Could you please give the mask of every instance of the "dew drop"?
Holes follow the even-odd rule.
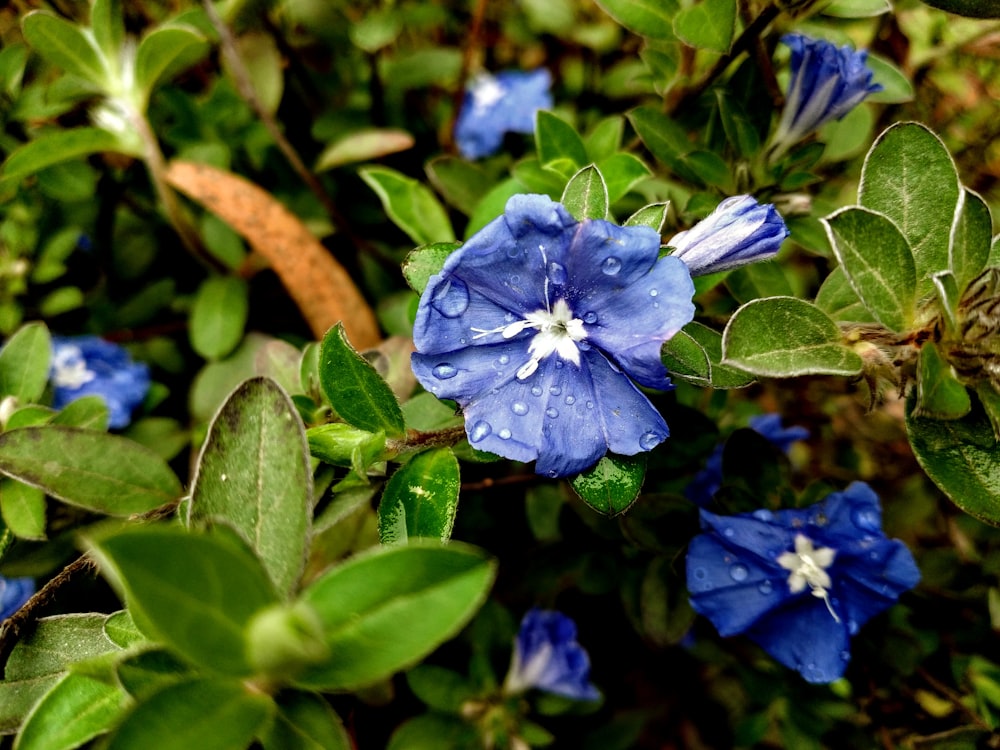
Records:
[[[546,409],[545,413],[548,417],[552,418],[556,418],[560,415],[557,409],[553,407],[550,407]]]
[[[764,580],[758,585],[758,589],[760,593],[764,595],[768,595],[772,593],[773,589],[773,583],[769,580]]]
[[[567,395],[564,400],[567,405],[573,405],[576,401],[575,397],[571,395]]]
[[[516,243],[511,245],[507,249],[507,253],[508,257],[512,258],[516,258],[520,256],[522,252],[520,247]]]
[[[537,385],[531,387],[531,394],[537,397],[541,396],[543,391],[541,387]]]
[[[500,439],[505,440],[510,439],[511,435],[511,431],[506,428],[502,428],[497,434]]]
[[[481,441],[487,437],[493,431],[491,426],[487,421],[480,420],[475,423],[469,433],[469,438],[470,442],[476,443]]]
[[[563,368],[565,364],[564,360],[558,358],[555,362],[555,368],[557,369],[561,369]]]
[[[551,262],[549,265],[549,278],[554,284],[561,285],[565,285],[568,279],[566,268],[562,264],[555,262]]]
[[[773,519],[773,514],[770,510],[764,509],[760,509],[753,511],[751,515],[756,519],[761,521],[768,522]]]
[[[658,295],[658,290],[654,289],[651,289],[648,296],[655,297]]]
[[[591,401],[587,401],[586,404],[587,409],[593,409],[594,407],[594,403]]]
[[[735,564],[730,567],[729,572],[730,576],[734,581],[741,582],[747,579],[749,572],[747,567],[741,564]]]
[[[440,380],[445,380],[453,378],[458,372],[457,368],[449,363],[440,363],[431,370],[434,377]]]
[[[430,304],[444,316],[450,318],[458,317],[466,311],[469,305],[469,292],[466,284],[456,277],[451,277],[436,288]]]
[[[850,635],[856,635],[859,629],[859,625],[856,620],[852,619],[847,620],[847,627]]]
[[[504,354],[498,358],[497,362],[501,365],[505,365],[509,363],[510,359],[508,355]]]
[[[696,579],[700,580],[704,580],[707,575],[707,571],[703,568],[699,567],[699,568],[694,569],[693,574]]]
[[[559,475],[558,474],[557,470],[553,469],[552,469],[547,472],[547,475],[551,478],[555,478]]]
[[[640,448],[645,451],[651,450],[661,442],[661,436],[654,432],[647,432],[640,437],[639,442]]]
[[[583,340],[576,342],[578,349],[582,351],[588,351],[591,349],[591,345],[587,341]]]
[[[552,385],[549,389],[550,394],[556,396],[560,395],[562,391],[561,387],[557,385]]]
[[[598,319],[597,313],[593,311],[590,311],[584,314],[583,319],[584,323],[591,324],[596,323]]]
[[[734,536],[735,532],[731,527],[725,527],[723,530],[723,535],[728,538],[732,538]]]
[[[510,282],[513,284],[517,284],[520,280],[520,279],[519,275],[515,274],[513,274],[510,278]]]
[[[604,260],[601,266],[601,269],[604,274],[612,276],[618,274],[621,269],[622,264],[619,258],[611,256]]]
[[[529,409],[527,405],[523,402],[519,401],[516,401],[511,404],[511,409],[514,414],[519,416],[523,416],[528,413]]]

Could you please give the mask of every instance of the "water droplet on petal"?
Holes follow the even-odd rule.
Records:
[[[773,583],[769,580],[764,580],[758,585],[758,589],[761,594],[768,595],[772,593],[773,589]]]
[[[594,403],[591,401],[587,401],[586,404],[587,409],[593,409],[594,407]]]
[[[451,277],[436,288],[430,304],[443,315],[450,318],[458,317],[466,311],[469,305],[469,292],[465,283],[456,277]]]
[[[735,532],[731,527],[725,527],[723,530],[723,535],[728,538],[732,538],[734,536]]]
[[[558,474],[557,470],[553,469],[552,469],[547,472],[547,475],[551,478],[555,478],[559,475]]]
[[[509,363],[510,359],[508,355],[504,354],[498,358],[498,363],[502,365],[505,365]]]
[[[551,262],[549,265],[549,278],[554,284],[561,285],[566,284],[568,278],[566,269],[562,264],[555,262]]]
[[[549,391],[551,395],[557,396],[561,394],[561,387],[557,385],[552,385],[554,386],[550,386]]]
[[[850,660],[851,656],[849,651],[847,650],[842,650],[840,653],[840,658],[844,661],[846,662]]]
[[[639,442],[640,448],[645,451],[651,450],[661,442],[661,436],[654,432],[647,432],[640,437]]]
[[[440,380],[446,380],[454,377],[458,372],[457,368],[449,363],[440,363],[431,370],[434,377]]]
[[[760,509],[753,511],[751,515],[756,519],[762,521],[767,522],[772,520],[774,516],[770,510],[764,509]]]
[[[852,619],[847,620],[847,626],[849,634],[853,636],[857,633],[859,629],[859,625],[856,620]]]
[[[858,508],[852,511],[851,516],[854,523],[857,527],[865,531],[878,532],[880,529],[880,521],[878,512],[871,508]]]
[[[735,564],[730,567],[729,572],[731,578],[737,582],[743,582],[748,576],[749,572],[747,567],[741,564]]]
[[[591,345],[585,340],[581,340],[576,342],[577,347],[582,351],[588,351],[591,349]]]
[[[502,428],[497,434],[500,439],[506,440],[510,439],[511,435],[511,431],[506,428]]]
[[[510,278],[511,283],[516,284],[520,281],[520,279],[519,275],[515,274],[513,274]]]
[[[537,397],[542,395],[542,388],[536,385],[531,387],[531,394]]]
[[[573,405],[576,401],[575,397],[571,395],[567,395],[564,400],[567,405]]]
[[[591,324],[596,323],[598,319],[597,313],[593,311],[590,311],[584,314],[583,319],[584,323]]]
[[[561,369],[563,368],[565,364],[564,360],[558,358],[555,362],[555,368],[557,369]]]
[[[511,404],[511,410],[515,415],[522,416],[528,413],[529,409],[527,405],[523,402],[519,401],[516,401]]]
[[[602,272],[607,275],[617,275],[621,269],[622,263],[618,258],[611,256],[603,261],[601,268]]]
[[[654,289],[651,289],[648,296],[655,297],[658,295],[658,290]]]
[[[484,420],[480,420],[475,423],[469,431],[469,438],[470,442],[476,443],[481,441],[487,437],[492,432],[492,428],[490,424]]]
[[[707,571],[703,568],[699,567],[699,568],[694,569],[693,574],[696,579],[700,580],[704,580],[707,575]]]
[[[560,415],[557,409],[553,407],[550,407],[546,409],[545,413],[548,417],[552,418],[556,418]]]

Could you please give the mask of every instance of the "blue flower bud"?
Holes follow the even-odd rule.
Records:
[[[109,410],[109,427],[122,428],[129,424],[133,410],[144,400],[150,385],[149,368],[143,363],[133,363],[127,351],[120,346],[93,336],[55,337],[53,341],[53,357],[50,378],[54,388],[53,407],[59,409],[84,396],[97,395],[105,401]]]
[[[543,68],[531,72],[507,71],[495,75],[483,73],[470,80],[455,126],[455,140],[460,153],[468,159],[477,159],[495,154],[502,145],[504,135],[509,132],[528,134],[534,133],[535,113],[540,109],[552,109],[553,101],[550,91],[552,75]]]
[[[590,662],[587,653],[576,640],[576,625],[570,618],[557,611],[543,610],[533,607],[523,618],[514,645],[511,665],[504,684],[504,693],[514,695],[529,689],[534,688],[572,699],[592,701],[600,698],[600,693],[589,681]]]
[[[0,622],[16,613],[35,592],[35,584],[33,578],[6,578],[0,575]]]
[[[760,204],[750,195],[740,195],[723,200],[712,213],[689,230],[678,233],[666,244],[673,249],[672,256],[680,259],[687,265],[692,276],[704,275],[771,258],[776,254],[789,231],[773,204]]]

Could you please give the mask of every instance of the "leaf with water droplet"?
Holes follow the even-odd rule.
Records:
[[[584,501],[595,510],[606,515],[617,515],[627,510],[638,497],[645,475],[647,457],[643,454],[632,456],[624,456],[609,454],[601,458],[595,466],[571,479],[571,486]]]
[[[450,537],[456,514],[460,487],[459,463],[449,448],[439,448],[418,454],[397,470],[389,480],[378,508],[378,527],[380,540],[383,544],[404,543],[412,537],[427,537],[447,541]]]

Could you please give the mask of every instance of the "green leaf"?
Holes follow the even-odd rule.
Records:
[[[425,167],[428,178],[435,189],[441,194],[445,201],[466,215],[471,216],[482,199],[489,191],[491,186],[491,179],[481,167],[455,156],[441,156],[430,160]]]
[[[189,333],[192,347],[199,355],[210,360],[220,359],[232,352],[242,339],[249,309],[248,290],[246,283],[241,278],[226,276],[211,276],[202,283],[195,297],[191,312]]]
[[[359,171],[360,176],[377,194],[389,218],[418,245],[440,242],[453,242],[455,238],[447,213],[432,192],[423,184],[396,171],[385,167],[367,167]]]
[[[459,247],[461,243],[454,242],[435,243],[419,247],[409,253],[404,260],[402,266],[402,271],[405,278],[410,287],[419,294],[422,294],[428,283],[431,276],[440,272],[447,257]]]
[[[881,91],[875,92],[866,97],[866,101],[881,103],[902,103],[912,101],[915,96],[914,87],[908,76],[891,61],[877,54],[869,52],[865,65],[873,71],[873,82],[884,87]],[[882,0],[856,0],[860,2],[879,2]]]
[[[680,330],[664,344],[661,353],[662,360],[672,378],[677,378],[701,386],[707,386],[711,384],[712,369],[707,353],[701,345],[685,330]]]
[[[978,194],[964,187],[961,193],[949,241],[949,267],[954,275],[957,286],[961,291],[984,270],[989,259],[992,235],[992,219],[989,207]]]
[[[126,696],[120,687],[77,674],[68,674],[54,686],[32,710],[21,729],[15,746],[20,750],[70,750],[109,730],[126,710]]]
[[[105,59],[110,61],[119,59],[122,52],[122,47],[125,37],[125,30],[121,4],[121,0],[93,0],[90,17],[92,30],[97,47],[102,51]]]
[[[1000,18],[1000,0],[922,0],[928,5],[955,14],[971,18],[982,18],[987,19]]]
[[[352,750],[353,744],[340,719],[327,702],[315,694],[297,691],[284,691],[276,697],[277,711],[273,721],[261,738],[264,750]]]
[[[165,461],[151,451],[123,437],[70,427],[46,425],[35,427],[25,427],[0,434],[0,473],[41,489],[51,496],[70,504],[107,514],[126,516],[147,511],[176,501],[183,491],[179,481]]]
[[[566,159],[572,164],[574,171],[585,166],[589,161],[585,145],[573,126],[551,112],[539,110],[536,115],[535,141],[539,160],[543,166],[548,166],[561,159]]]
[[[408,131],[392,128],[367,128],[350,133],[327,145],[317,158],[314,171],[321,172],[346,164],[373,160],[412,148],[415,142],[413,137]]]
[[[0,398],[10,396],[16,398],[19,404],[34,403],[41,399],[48,381],[52,351],[51,337],[44,323],[29,323],[21,328],[9,338],[0,351]]]
[[[989,382],[980,382],[975,389],[980,403],[993,429],[996,441],[1000,444],[1000,395]]]
[[[853,288],[874,317],[888,329],[899,332],[906,331],[913,322],[916,298],[916,266],[907,241],[892,221],[877,212],[859,207],[846,207],[823,219],[831,245]]]
[[[792,377],[801,375],[820,374],[852,376],[860,373],[863,361],[854,351],[841,343],[841,335],[837,324],[815,305],[792,297],[772,297],[753,301],[742,306],[731,318],[723,334],[723,362],[761,376],[776,377]]]
[[[0,509],[5,526],[17,537],[22,539],[41,540],[45,539],[46,519],[46,510],[45,493],[39,489],[5,477],[0,480]]]
[[[35,51],[47,61],[68,73],[83,79],[106,91],[113,87],[109,72],[99,49],[91,36],[78,26],[47,11],[34,11],[27,14],[22,20],[22,30],[25,38]]]
[[[758,262],[732,270],[725,278],[725,284],[736,300],[742,304],[761,297],[778,296],[793,296],[793,289],[781,265],[777,263]]]
[[[504,212],[506,204],[511,197],[525,192],[524,188],[516,179],[510,178],[495,185],[477,204],[475,210],[470,218],[464,234],[465,238],[471,237],[474,233],[499,216]]]
[[[752,120],[741,102],[726,89],[720,88],[713,88],[712,90],[716,98],[719,116],[728,141],[741,156],[750,157],[757,153],[760,149],[761,144],[759,134]]]
[[[395,396],[387,384],[367,361],[356,352],[347,341],[342,323],[327,331],[321,345],[319,372],[321,386],[334,409],[349,424],[369,432],[384,431],[390,438],[404,434],[405,426],[401,410]]]
[[[61,678],[58,674],[24,680],[15,680],[11,679],[0,681],[0,734],[10,734],[16,732],[20,727],[24,719],[46,694],[51,691]]]
[[[438,711],[460,715],[463,706],[469,701],[479,697],[476,688],[467,678],[452,670],[428,664],[419,664],[406,674],[407,683],[411,690],[424,704]]]
[[[37,173],[50,166],[99,152],[116,152],[137,156],[141,155],[135,149],[131,148],[117,137],[108,131],[92,127],[81,127],[70,129],[45,132],[24,145],[14,150],[3,164],[0,175],[5,182],[17,182]]]
[[[599,513],[614,516],[625,512],[637,499],[645,476],[647,461],[646,453],[629,456],[608,454],[603,457],[592,467],[574,477],[569,483],[584,502]]]
[[[128,694],[140,702],[167,686],[189,679],[192,675],[191,669],[171,652],[161,648],[153,648],[126,656],[117,664],[116,677]]]
[[[821,8],[822,15],[838,18],[866,18],[878,16],[891,11],[892,7],[888,0],[835,0]]]
[[[380,541],[384,544],[404,543],[415,537],[423,537],[446,541],[450,538],[456,515],[460,488],[460,475],[458,462],[449,448],[440,448],[419,453],[397,470],[389,480],[378,507],[378,525]]]
[[[956,314],[961,296],[953,274],[949,271],[943,271],[933,275],[932,279],[940,302],[940,308],[944,316],[946,330],[954,333],[960,330]]]
[[[722,53],[728,52],[731,46],[736,23],[736,0],[701,0],[694,5],[684,8],[674,16],[673,25],[674,31],[678,38],[694,47]]]
[[[815,301],[816,306],[828,314],[833,320],[841,322],[876,322],[870,311],[864,305],[851,285],[842,266],[837,265],[831,272],[824,281],[817,294]]]
[[[92,542],[92,552],[101,563],[102,571],[125,589],[131,610],[140,616],[163,642],[195,665],[225,674],[246,676],[251,673],[246,646],[245,627],[254,614],[277,601],[271,582],[259,561],[231,536],[195,534],[174,526],[148,526],[129,530]]]
[[[385,450],[385,436],[383,432],[373,433],[358,429],[345,423],[339,422],[320,425],[309,429],[306,433],[310,452],[314,457],[336,466],[353,468],[359,463],[366,468],[382,456]]]
[[[574,218],[580,221],[587,219],[607,219],[608,213],[608,189],[603,176],[596,166],[589,165],[579,170],[570,180],[567,184],[560,201]]]
[[[926,473],[955,504],[967,513],[991,525],[1000,526],[1000,454],[990,421],[978,401],[964,418],[953,420],[941,420],[916,416],[915,411],[917,400],[914,394],[907,400],[906,427],[911,446],[918,461]]]
[[[6,664],[4,675],[6,680],[26,680],[65,672],[75,663],[119,650],[118,646],[105,635],[105,628],[110,616],[94,613],[51,616],[39,619],[30,633],[17,641]]]
[[[672,20],[679,7],[676,0],[597,0],[599,6],[613,18],[629,30],[652,39],[672,39]]]
[[[236,681],[211,678],[195,678],[167,686],[138,705],[120,725],[107,746],[108,750],[139,750],[144,747],[159,750],[245,750],[274,711],[274,705],[269,697]]]
[[[604,177],[607,188],[609,203],[614,203],[626,195],[631,188],[651,174],[650,170],[638,157],[628,153],[618,153],[602,159],[596,166]]]
[[[866,157],[859,188],[859,203],[864,207],[880,213],[892,220],[908,242],[916,264],[919,297],[931,292],[930,274],[948,269],[948,250],[950,233],[960,195],[960,187],[954,162],[940,138],[926,127],[916,123],[901,123],[892,126],[880,135]]]
[[[587,134],[584,140],[589,160],[596,163],[619,153],[624,132],[625,119],[619,115],[613,115],[600,120]]]
[[[755,377],[751,374],[732,366],[722,363],[722,335],[713,329],[696,322],[691,322],[682,329],[703,349],[710,365],[712,387],[719,389],[734,389],[746,387],[755,381]]]
[[[638,210],[633,214],[624,222],[624,226],[647,226],[661,233],[668,212],[670,203],[666,202],[650,204]]]
[[[705,152],[700,152],[701,156],[692,156],[696,151],[686,132],[681,126],[654,107],[645,106],[632,109],[627,116],[643,143],[656,159],[670,167],[677,176],[698,186],[703,186],[720,178],[718,162],[705,163],[711,170],[711,179],[698,173],[699,162],[706,160]],[[722,168],[725,178],[729,179],[728,167],[723,161]],[[715,156],[716,161],[721,162],[719,158]]]
[[[409,544],[381,547],[354,557],[329,571],[309,586],[303,594],[303,601],[313,606],[319,616],[333,657],[329,664],[307,669],[297,681],[302,686],[325,690],[348,690],[374,683],[418,661],[458,631],[481,605],[495,577],[495,565],[479,550],[452,542],[447,545],[411,540]]]
[[[161,82],[170,78],[189,67],[202,58],[209,50],[208,40],[195,28],[179,24],[167,24],[154,29],[142,38],[136,54],[136,86],[142,98],[143,107],[153,89]]]
[[[260,558],[279,592],[287,595],[295,589],[302,573],[309,539],[312,498],[312,474],[304,429],[290,398],[273,380],[255,377],[243,383],[234,391],[213,420],[199,459],[189,506],[190,520],[222,520],[241,534]]]
[[[55,424],[100,431],[107,431],[109,419],[109,409],[102,396],[94,395],[79,397],[68,404],[52,418],[51,424]]]
[[[957,380],[935,343],[927,342],[920,348],[920,362],[917,383],[917,403],[914,409],[914,416],[951,420],[963,417],[971,411],[971,400],[965,386]]]

